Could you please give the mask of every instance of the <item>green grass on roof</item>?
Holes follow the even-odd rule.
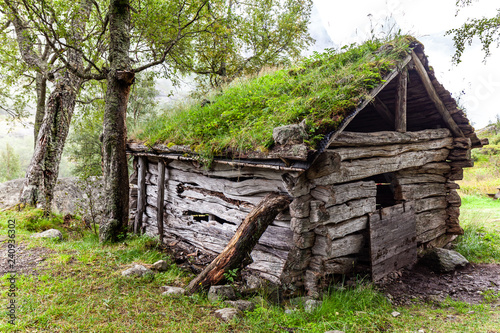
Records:
[[[409,37],[399,37],[389,42],[372,40],[358,46],[352,45],[339,51],[329,50],[321,54],[317,53],[305,59],[296,67],[278,70],[273,73],[246,80],[235,82],[226,88],[222,94],[214,94],[208,98],[212,102],[202,107],[199,102],[193,102],[168,109],[159,117],[147,123],[131,135],[136,140],[172,145],[189,145],[192,150],[205,156],[231,156],[230,151],[266,151],[273,146],[272,132],[275,127],[297,123],[305,120],[309,136],[308,144],[314,149],[318,141],[327,133],[337,128],[347,114],[353,111],[367,96],[371,90],[382,82],[384,76],[397,66],[398,62],[408,55],[410,42],[414,40]],[[381,48],[385,43],[392,46]]]

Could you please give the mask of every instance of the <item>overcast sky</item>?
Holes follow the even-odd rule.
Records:
[[[489,121],[494,121],[500,113],[497,96],[500,96],[500,49],[494,49],[491,56],[483,63],[484,56],[479,43],[475,43],[472,47],[467,48],[463,56],[463,61],[458,65],[452,65],[452,58],[454,51],[451,36],[444,36],[446,31],[460,26],[470,17],[494,16],[500,5],[499,1],[485,0],[479,0],[471,6],[460,10],[456,17],[456,11],[455,0],[404,0],[400,1],[390,0],[359,0],[353,1],[321,0],[314,0],[315,10],[312,19],[316,21],[321,20],[321,25],[314,21],[311,27],[323,26],[336,47],[355,42],[361,42],[369,38],[371,27],[387,29],[392,26],[401,29],[401,33],[408,33],[414,36],[424,44],[426,53],[439,81],[457,98],[463,90],[459,103],[465,107],[469,119],[477,129],[481,128],[487,125]]]

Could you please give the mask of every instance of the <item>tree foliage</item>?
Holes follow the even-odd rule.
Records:
[[[482,45],[482,49],[486,59],[490,54],[492,45],[498,47],[500,44],[500,9],[498,9],[496,15],[488,18],[486,17],[468,19],[461,27],[447,31],[446,35],[453,35],[454,44],[456,51],[453,58],[455,63],[460,63],[462,55],[466,47],[471,45],[474,39],[478,38]],[[460,8],[472,5],[473,0],[457,0],[456,5]]]
[[[21,168],[19,155],[15,153],[14,149],[6,142],[5,150],[0,151],[0,182],[2,182],[22,177],[23,171]]]

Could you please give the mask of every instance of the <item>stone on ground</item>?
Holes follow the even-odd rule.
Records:
[[[51,229],[38,233],[36,233],[31,236],[33,238],[48,238],[61,240],[63,239],[63,235],[62,234],[59,230],[55,229]]]
[[[255,304],[249,301],[243,300],[238,300],[234,301],[225,301],[225,305],[226,304],[235,308],[243,312],[248,311],[253,311],[255,308]]]
[[[304,305],[304,308],[306,312],[310,313],[317,309],[317,308],[321,307],[322,303],[322,301],[314,300],[307,300]]]
[[[180,287],[166,286],[161,287],[161,289],[165,291],[161,294],[164,296],[167,296],[172,297],[181,296],[185,295],[185,289]]]
[[[229,285],[220,285],[218,286],[211,286],[208,293],[208,300],[212,301],[212,302],[216,301],[231,300],[235,300],[236,298],[235,292],[233,287]]]
[[[422,259],[422,263],[423,263],[433,270],[439,272],[450,272],[454,270],[458,267],[464,267],[469,263],[466,258],[459,253],[455,251],[441,248],[433,248],[425,253],[424,257]]]
[[[156,262],[151,266],[151,269],[155,270],[160,272],[167,271],[169,267],[169,265],[166,261],[162,260],[160,260]]]
[[[136,264],[136,265],[121,272],[122,276],[127,276],[140,277],[149,274],[153,274],[153,272],[149,269],[141,265]]]
[[[215,311],[215,316],[225,321],[229,321],[233,319],[234,317],[238,316],[242,315],[241,314],[240,310],[233,308],[225,308],[223,309],[222,309]]]

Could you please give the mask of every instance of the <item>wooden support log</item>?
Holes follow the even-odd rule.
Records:
[[[377,112],[387,124],[392,126],[394,123],[394,116],[392,113],[384,103],[376,96],[372,101],[373,106]]]
[[[137,175],[138,173],[138,188],[137,209],[137,213],[135,218],[134,229],[134,234],[139,234],[142,226],[143,221],[142,219],[145,211],[146,205],[146,189],[145,182],[147,165],[147,161],[145,157],[139,157]]]
[[[422,142],[402,144],[395,144],[384,146],[351,147],[347,148],[336,148],[326,150],[332,154],[334,153],[338,154],[338,164],[342,161],[376,157],[388,157],[400,155],[402,153],[414,151],[415,152],[426,150],[434,150],[444,148],[450,149],[453,148],[453,139],[450,137]],[[326,174],[340,170],[338,165],[337,168],[332,170]]]
[[[158,231],[160,242],[160,244],[163,244],[164,228],[163,229],[164,206],[165,181],[165,164],[161,159],[158,163],[158,177],[157,210],[157,219]]]
[[[425,130],[413,132],[400,133],[392,131],[384,131],[369,133],[348,132],[344,132],[337,137],[335,141],[331,143],[330,147],[358,147],[373,146],[409,143],[425,142],[426,141],[440,139],[451,136],[449,129],[428,129],[430,130]]]
[[[250,254],[260,237],[278,214],[281,211],[289,206],[290,201],[287,196],[275,194],[268,194],[261,202],[258,206],[253,209],[238,228],[235,234],[221,253],[194,279],[190,283],[187,288],[187,292],[192,294],[201,288],[216,284],[224,279],[224,273],[232,269],[241,268],[247,265],[251,259]]]
[[[462,130],[458,126],[450,114],[448,110],[441,99],[437,93],[435,88],[430,79],[427,72],[419,59],[416,55],[414,51],[412,51],[412,59],[415,64],[415,68],[422,82],[427,93],[433,102],[437,110],[442,117],[442,118],[454,135],[458,137],[464,137]]]
[[[403,69],[399,75],[399,79],[397,85],[396,99],[395,108],[395,130],[402,133],[406,132],[407,128],[406,113],[407,105],[406,100],[407,102],[407,88],[408,74],[407,70]]]

